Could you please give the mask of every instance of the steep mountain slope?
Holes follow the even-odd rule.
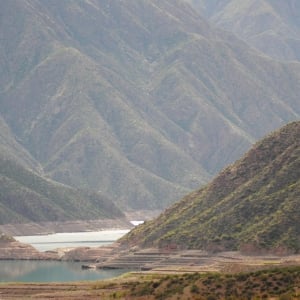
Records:
[[[248,0],[244,1],[234,0],[186,0],[198,9],[201,14],[207,17],[219,27],[233,32],[253,46],[265,53],[277,59],[290,60],[300,60],[300,18],[299,14],[300,8],[300,3],[296,0]]]
[[[139,226],[123,238],[123,242],[132,245],[151,246],[155,245],[162,247],[170,245],[182,248],[200,248],[214,250],[253,248],[273,249],[281,247],[295,251],[300,251],[300,225],[299,221],[300,181],[300,122],[294,122],[273,133],[254,145],[252,149],[241,159],[221,172],[212,182],[202,189],[194,192],[187,196],[167,210],[156,219]]]
[[[20,164],[27,168],[34,170],[38,172],[42,170],[42,168],[40,165],[30,154],[16,139],[14,134],[1,116],[0,117],[0,152],[1,157],[15,161]]]
[[[8,223],[21,223],[36,222],[55,221],[78,220],[109,219],[124,218],[123,213],[113,204],[112,200],[100,194],[87,192],[74,189],[48,179],[47,180],[13,161],[0,157],[0,225]]]
[[[100,190],[116,199],[124,209],[162,208],[207,181],[210,176],[241,155],[253,141],[277,127],[299,117],[300,65],[280,63],[262,56],[231,35],[216,31],[189,6],[181,1],[115,1],[102,0],[84,1],[19,1],[0,2],[1,71],[0,80],[0,113],[16,140],[43,168],[43,172],[55,180],[73,186]]]

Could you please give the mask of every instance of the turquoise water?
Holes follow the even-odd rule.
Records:
[[[85,263],[75,262],[43,261],[29,261],[25,260],[21,261],[4,261],[0,261],[0,282],[64,282],[90,280],[97,280],[106,279],[118,276],[127,271],[125,270],[82,270],[81,266]],[[30,244],[40,251],[52,250],[58,248],[64,248],[84,246],[87,247],[107,245],[115,241],[129,231],[127,230],[104,230],[106,231],[90,232],[58,233],[49,235],[27,236],[14,237],[21,242]]]
[[[0,282],[68,282],[72,281],[95,280],[99,280],[111,278],[118,276],[129,271],[127,270],[82,270],[81,267],[82,263],[78,262],[69,262],[47,261],[0,261]]]

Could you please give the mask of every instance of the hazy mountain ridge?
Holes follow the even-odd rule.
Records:
[[[14,134],[4,120],[0,116],[0,142],[1,140],[0,147],[1,157],[13,160],[23,165],[23,166],[36,171],[43,171],[40,165],[28,152],[15,138]]]
[[[261,1],[251,0],[242,1],[236,0],[223,0],[219,1],[203,0],[188,0],[201,14],[210,20],[220,28],[231,31],[251,45],[270,56],[282,60],[300,60],[300,29],[299,12],[300,10],[299,1],[295,0],[289,0],[285,1],[279,0],[265,0]]]
[[[82,220],[125,218],[123,214],[113,203],[111,199],[104,195],[77,190],[53,181],[42,177],[27,169],[13,161],[1,158],[0,161],[0,216],[1,224],[12,223],[22,223],[52,221]]]
[[[0,79],[0,112],[19,142],[42,167],[47,175],[65,184],[100,190],[114,198],[125,208],[162,208],[207,181],[211,175],[241,155],[252,142],[267,132],[291,120],[298,119],[300,114],[298,101],[300,76],[300,66],[279,63],[263,57],[232,36],[218,32],[188,6],[181,1],[67,1],[14,1],[1,4],[2,20],[1,41],[1,68],[8,71]]]
[[[186,248],[193,248],[214,250],[259,249],[275,249],[284,248],[299,251],[300,234],[298,217],[299,213],[300,178],[299,174],[300,154],[300,122],[294,122],[273,133],[254,145],[252,149],[241,159],[221,172],[212,182],[205,187],[188,195],[163,213],[156,219],[136,228],[124,238],[123,242],[130,245],[151,246],[158,246],[162,247],[170,245]]]

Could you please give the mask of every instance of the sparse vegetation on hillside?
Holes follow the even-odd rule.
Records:
[[[156,219],[139,226],[123,238],[122,242],[131,245],[168,247],[170,244],[174,247],[206,249],[215,251],[222,250],[266,251],[271,250],[282,254],[286,251],[299,252],[300,248],[300,209],[300,122],[294,122],[271,134],[258,143],[241,159],[221,172],[212,182],[205,187],[188,195],[163,213]]]
[[[63,185],[52,180],[46,179],[16,163],[15,161],[0,158],[0,224],[49,221],[79,220],[109,218],[120,218],[124,217],[123,213],[113,204],[112,200],[101,194],[79,190]]]
[[[130,296],[134,299],[144,299],[141,297],[149,297],[146,299],[188,299],[207,300],[230,299],[234,300],[247,299],[277,299],[281,300],[288,299],[300,299],[300,293],[299,287],[300,281],[300,267],[290,267],[288,268],[265,270],[248,273],[232,274],[209,273],[205,274],[194,273],[185,275],[171,276],[164,277],[160,279],[148,281],[138,284],[132,286]]]
[[[31,168],[41,168],[46,175],[56,181],[79,188],[99,190],[116,200],[123,209],[163,209],[187,193],[205,183],[221,169],[242,155],[251,143],[270,131],[290,121],[299,119],[300,65],[280,62],[261,55],[229,33],[219,32],[182,0],[134,0],[122,1],[110,0],[52,1],[0,1],[1,20],[0,33],[0,118],[4,125],[0,127],[0,136],[5,130],[7,139],[0,139],[0,149],[10,157]]]

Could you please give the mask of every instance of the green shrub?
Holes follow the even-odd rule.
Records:
[[[197,285],[193,284],[190,289],[191,293],[199,294],[197,293],[199,293],[199,289]]]

